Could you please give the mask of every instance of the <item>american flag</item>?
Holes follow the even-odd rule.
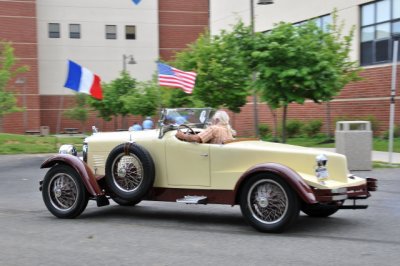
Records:
[[[186,93],[191,94],[194,87],[197,74],[194,72],[187,72],[183,71],[162,63],[158,63],[158,77],[160,86],[165,86],[169,87],[180,88]]]

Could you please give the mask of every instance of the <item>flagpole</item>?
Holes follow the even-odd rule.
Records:
[[[397,55],[398,57],[398,45],[399,41],[395,39],[393,47],[393,56],[392,75],[391,90],[390,107],[390,111],[389,132],[389,151],[388,149],[389,157],[389,163],[392,164],[393,141],[394,129],[395,106],[396,86],[397,61],[398,60]]]

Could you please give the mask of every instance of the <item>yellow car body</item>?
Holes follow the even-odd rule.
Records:
[[[222,144],[193,143],[182,141],[176,138],[176,131],[185,129],[187,134],[197,134],[205,129],[213,112],[210,108],[199,109],[168,109],[161,112],[159,128],[151,130],[114,132],[95,132],[84,140],[83,160],[69,153],[75,149],[69,146],[62,148],[61,153],[46,160],[41,167],[50,169],[41,184],[45,204],[54,215],[61,218],[72,218],[78,216],[84,210],[89,199],[97,200],[98,206],[107,205],[109,197],[121,205],[134,206],[142,200],[171,201],[199,204],[213,203],[218,204],[240,205],[243,214],[249,224],[262,232],[280,232],[295,222],[300,210],[311,216],[325,217],[333,214],[340,209],[363,209],[368,205],[356,205],[355,200],[368,198],[371,191],[377,190],[376,180],[371,178],[367,179],[355,176],[348,171],[345,155],[315,149],[251,139],[238,139]],[[354,200],[353,205],[344,205],[346,199]],[[68,192],[64,188],[66,182],[68,186]],[[71,197],[71,186],[74,193]]]

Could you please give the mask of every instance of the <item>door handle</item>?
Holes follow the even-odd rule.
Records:
[[[200,156],[204,157],[208,157],[208,154],[200,154]]]

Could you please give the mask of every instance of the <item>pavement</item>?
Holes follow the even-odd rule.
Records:
[[[390,161],[389,154],[388,152],[376,151],[372,151],[371,157],[372,155],[372,161],[388,162]],[[391,162],[392,163],[400,164],[400,153],[395,153],[393,151],[392,155]],[[337,150],[334,148],[320,148],[318,149],[335,152]]]

